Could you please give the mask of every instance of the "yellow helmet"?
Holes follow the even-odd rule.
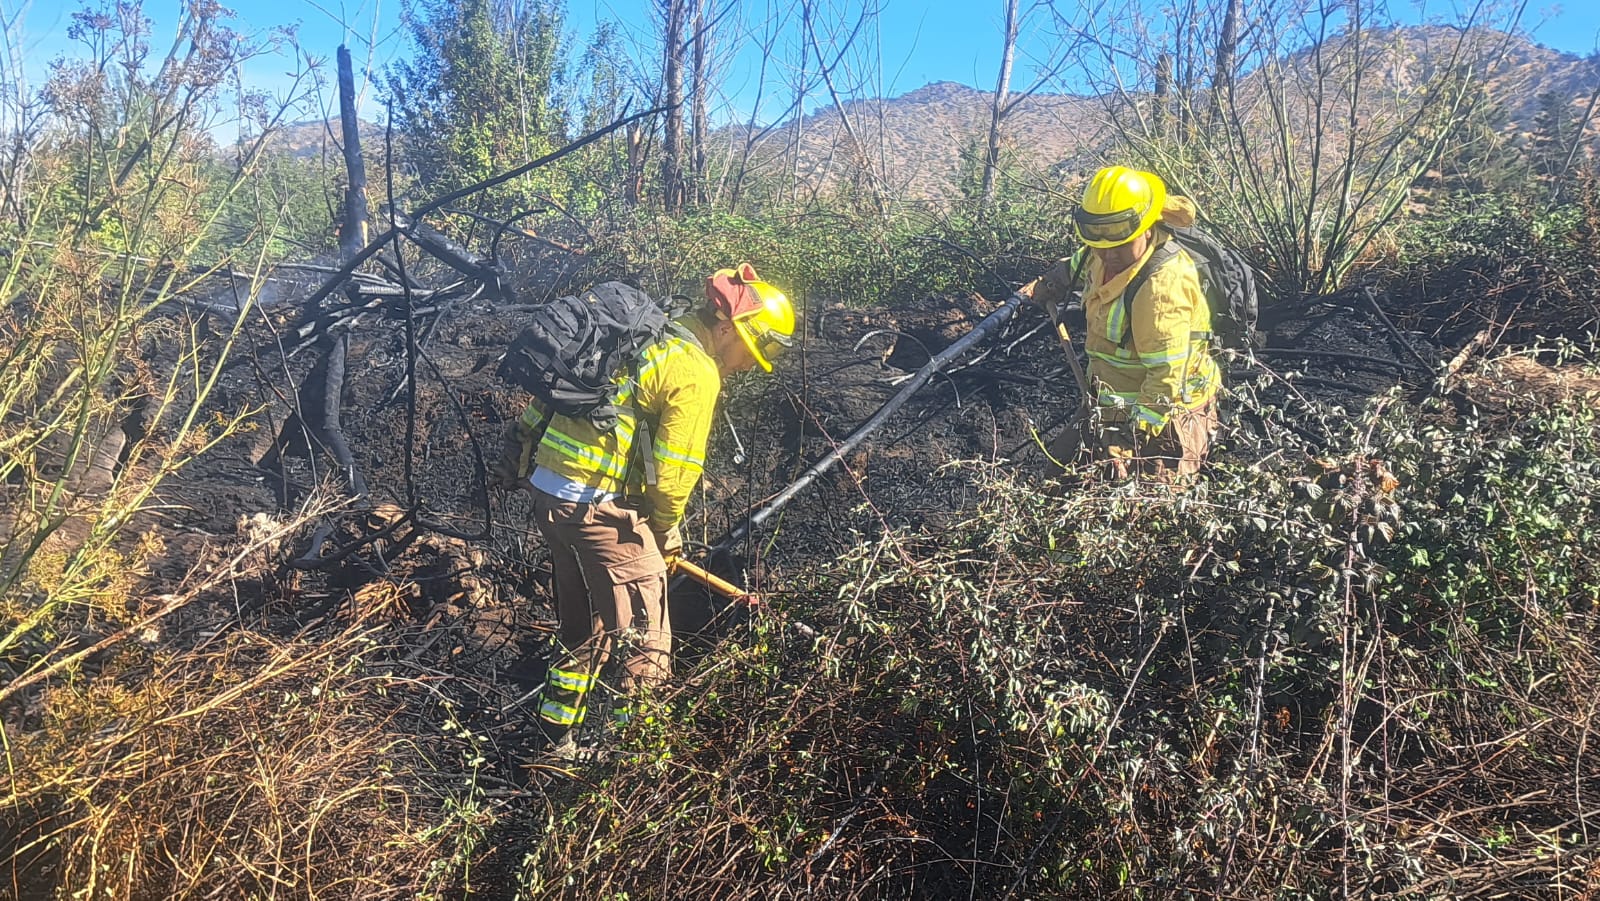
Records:
[[[768,373],[772,370],[772,359],[790,344],[795,328],[795,315],[793,307],[783,292],[767,282],[761,281],[753,267],[747,262],[736,268],[718,270],[706,279],[706,295],[711,308],[719,318],[730,320],[755,361]]]
[[[752,281],[745,284],[756,293],[758,303],[754,308],[733,317],[733,324],[753,358],[764,371],[772,372],[772,359],[792,344],[796,321],[794,309],[785,294],[770,284],[762,281]]]
[[[1161,217],[1167,194],[1165,183],[1157,175],[1121,166],[1113,166],[1100,169],[1086,186],[1082,202],[1074,212],[1075,231],[1085,245],[1098,248],[1110,248],[1128,243],[1151,228]]]

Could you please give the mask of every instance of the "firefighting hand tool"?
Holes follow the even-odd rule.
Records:
[[[1077,387],[1079,398],[1093,398],[1089,391],[1087,376],[1074,349],[1070,335],[1061,312],[1054,301],[1046,301],[1045,311],[1053,323],[1057,339],[1067,359]],[[1023,289],[1031,297],[1038,280],[1037,279]],[[1075,287],[1082,264],[1074,268],[1072,282]]]
[[[1104,441],[1097,424],[1089,414],[1098,401],[1090,390],[1089,380],[1073,346],[1062,312],[1054,301],[1045,301],[1045,311],[1054,326],[1056,336],[1070,367],[1078,391],[1077,411],[1072,415],[1085,444],[1094,447],[1104,448]],[[1067,293],[1070,297],[1079,284],[1088,258],[1087,250],[1077,255],[1071,270]],[[1022,289],[1022,293],[1032,298],[1037,279]]]
[[[747,591],[687,560],[680,557],[668,564],[672,572],[686,576],[711,591],[731,601],[754,607],[760,604],[758,596]]]
[[[737,466],[742,466],[747,462],[748,458],[746,450],[740,439],[731,417],[726,407],[723,407],[722,412],[733,442],[735,446],[735,452],[731,461]]]

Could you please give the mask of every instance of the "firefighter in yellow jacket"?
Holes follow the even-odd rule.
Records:
[[[1192,227],[1197,213],[1189,199],[1168,195],[1164,182],[1153,174],[1115,165],[1094,174],[1074,215],[1076,232],[1086,249],[1057,265],[1022,290],[1047,309],[1066,303],[1077,279],[1082,286],[1091,387],[1096,408],[1072,423],[1051,443],[1051,456],[1068,464],[1088,445],[1094,457],[1108,461],[1117,475],[1126,476],[1131,468],[1153,475],[1191,477],[1205,461],[1218,422],[1216,405],[1222,375],[1210,349],[1211,313],[1192,259],[1177,244],[1167,226]],[[1086,433],[1099,438],[1085,442]]]
[[[586,420],[557,415],[548,421],[538,402],[531,403],[509,436],[499,478],[514,473],[520,486],[533,490],[535,520],[552,557],[561,649],[552,657],[538,714],[545,735],[558,752],[574,748],[571,731],[585,719],[589,694],[614,651],[621,653],[618,711],[625,711],[635,688],[660,682],[670,674],[672,639],[667,603],[667,568],[681,551],[680,525],[689,496],[701,477],[715,406],[724,376],[758,367],[770,372],[774,356],[790,343],[796,315],[788,299],[746,264],[735,270],[721,270],[706,280],[706,301],[671,327],[662,341],[643,350],[635,381],[630,373],[619,376],[618,425],[603,434]],[[635,432],[650,435],[651,448],[633,448]],[[640,474],[646,452],[655,472],[653,481]],[[646,429],[639,430],[635,410],[647,418]],[[527,445],[542,432],[536,451]]]

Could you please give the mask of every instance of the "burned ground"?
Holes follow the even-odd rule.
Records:
[[[453,305],[444,316],[418,319],[415,394],[407,390],[406,334],[393,306],[372,310],[350,325],[340,424],[370,497],[350,501],[287,546],[264,576],[241,583],[238,607],[292,628],[359,607],[363,590],[375,583],[400,587],[404,602],[388,612],[417,646],[417,657],[453,675],[486,681],[508,700],[537,683],[553,618],[549,582],[525,495],[485,491],[481,467],[498,452],[503,426],[518,414],[525,399],[494,375],[495,362],[528,317],[477,297]],[[875,435],[716,565],[756,591],[782,592],[792,575],[894,528],[934,533],[972,507],[974,486],[953,460],[1002,461],[1024,473],[1040,471],[1040,442],[1064,420],[1075,387],[1039,312],[1026,307],[1003,334],[936,377]],[[713,433],[707,473],[684,530],[691,547],[717,539],[826,453],[896,393],[909,375],[994,309],[994,302],[971,297],[927,297],[897,308],[859,310],[819,301],[810,304],[798,344],[773,377],[752,374],[730,379]],[[171,560],[152,580],[174,579],[207,541],[225,541],[258,516],[286,516],[306,502],[314,486],[344,487],[329,455],[292,447],[276,467],[270,448],[294,410],[292,383],[312,381],[321,344],[305,343],[286,360],[271,353],[293,334],[299,311],[280,305],[267,311],[274,328],[252,327],[257,346],[228,370],[216,398],[219,410],[261,406],[253,428],[167,480],[153,523],[166,536]],[[1292,410],[1297,398],[1342,399],[1352,405],[1403,381],[1414,391],[1427,385],[1380,320],[1338,305],[1277,317],[1266,345],[1320,353],[1263,353],[1260,365],[1235,364],[1235,379]],[[702,590],[679,584],[674,617],[685,636],[699,632],[716,609]],[[412,523],[372,540],[413,505],[441,531]],[[1223,453],[1249,453],[1249,443],[1223,441]],[[1432,357],[1440,352],[1415,333],[1408,337]],[[221,334],[227,319],[217,315],[210,328]]]
[[[165,547],[145,580],[149,597],[224,562],[225,551],[316,508],[299,530],[264,544],[240,576],[162,624],[158,640],[175,649],[211,647],[225,634],[270,636],[275,641],[347,640],[355,624],[382,638],[376,668],[426,689],[373,708],[433,761],[477,760],[462,772],[501,798],[560,797],[560,787],[531,787],[532,707],[554,623],[548,573],[524,495],[485,491],[482,468],[525,399],[494,375],[495,362],[529,314],[473,295],[414,321],[415,356],[395,298],[371,305],[358,316],[318,314],[349,338],[340,387],[340,430],[369,494],[350,499],[346,479],[310,432],[287,426],[296,407],[326,390],[325,339],[312,339],[294,299],[315,289],[316,277],[280,288],[282,301],[254,314],[212,400],[218,414],[255,408],[254,424],[167,479],[143,524]],[[916,553],[969,518],[984,498],[968,460],[1020,474],[1024,486],[1043,468],[1039,443],[1065,418],[1075,388],[1041,314],[1026,307],[1000,334],[938,374],[880,430],[751,536],[714,561],[723,573],[759,591],[803,628],[806,605],[828,604],[831,596],[810,596],[816,573],[893,531]],[[886,308],[854,309],[814,299],[796,347],[772,377],[755,374],[730,379],[715,428],[707,473],[684,530],[691,546],[713,542],[802,473],[893,397],[911,374],[997,307],[981,297],[931,296]],[[1268,338],[1254,360],[1234,359],[1233,384],[1253,412],[1230,421],[1218,453],[1221,463],[1247,462],[1285,428],[1316,437],[1319,415],[1356,415],[1369,399],[1395,390],[1414,399],[1444,387],[1466,413],[1492,407],[1506,383],[1578,397],[1594,390],[1592,378],[1543,365],[1532,352],[1484,370],[1451,358],[1485,351],[1483,344],[1445,345],[1402,300],[1354,292],[1268,311]],[[697,662],[749,611],[724,605],[691,586],[676,586],[673,609],[684,680],[695,681]],[[884,799],[882,816],[948,826],[939,842],[952,855],[962,850],[964,785],[940,783],[919,799]],[[143,343],[142,378],[171,365],[161,328],[196,325],[221,342],[233,320],[216,303],[173,305]],[[527,819],[505,821],[479,862],[510,885],[531,836]],[[882,738],[881,748],[927,738],[902,710],[877,711],[906,733]],[[863,774],[848,772],[834,789],[841,816],[863,803],[849,792]],[[132,414],[132,440],[163,429]],[[934,868],[926,878],[956,886],[962,874]],[[13,727],[26,729],[41,713],[28,709]],[[271,450],[280,435],[290,439],[279,458]],[[332,306],[350,313],[357,304],[348,298]]]

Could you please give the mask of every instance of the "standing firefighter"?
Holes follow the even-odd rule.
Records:
[[[635,689],[661,682],[670,675],[672,640],[667,604],[667,571],[681,551],[680,525],[689,496],[700,478],[722,377],[757,367],[770,372],[772,358],[791,342],[796,318],[788,298],[746,266],[719,271],[706,280],[706,300],[627,358],[613,382],[614,410],[597,426],[594,416],[551,414],[553,403],[534,399],[510,433],[497,477],[533,491],[535,521],[548,547],[554,571],[560,646],[552,658],[538,714],[545,735],[558,753],[575,748],[571,730],[584,720],[589,694],[615,649],[621,657],[618,712],[625,718]],[[643,296],[621,283],[606,283],[584,297]]]
[[[1216,404],[1222,376],[1211,351],[1212,313],[1193,259],[1173,238],[1173,229],[1189,229],[1197,214],[1188,198],[1168,195],[1164,182],[1153,174],[1115,165],[1098,171],[1090,181],[1074,214],[1076,232],[1086,249],[1059,263],[1022,291],[1051,312],[1068,300],[1077,283],[1082,283],[1090,380],[1095,410],[1087,408],[1050,444],[1051,457],[1064,464],[1074,461],[1087,445],[1096,458],[1108,461],[1117,476],[1126,476],[1130,469],[1160,477],[1191,477],[1205,461],[1218,420]]]

